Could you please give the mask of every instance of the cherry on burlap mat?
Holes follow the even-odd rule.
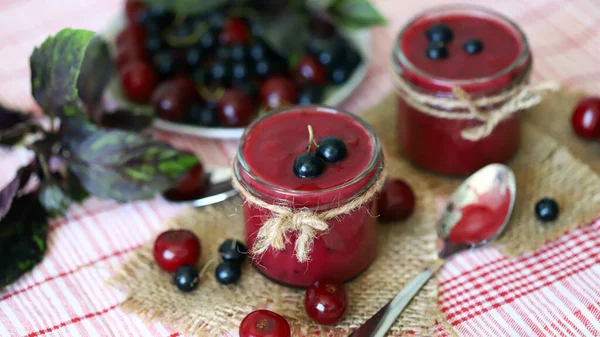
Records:
[[[404,284],[422,268],[423,264],[435,258],[435,235],[436,207],[461,181],[457,179],[450,179],[426,173],[415,168],[398,155],[395,143],[395,97],[391,96],[361,115],[374,126],[386,149],[387,167],[391,176],[403,178],[411,184],[417,196],[417,208],[414,215],[407,221],[394,224],[380,225],[377,259],[363,275],[347,284],[350,306],[346,318],[335,328],[324,328],[312,323],[303,311],[303,291],[286,288],[265,279],[249,265],[245,266],[242,278],[238,285],[222,287],[214,280],[214,267],[205,274],[197,290],[188,294],[180,293],[171,282],[171,276],[157,267],[153,261],[150,241],[136,252],[112,278],[111,283],[129,295],[121,308],[149,320],[158,320],[169,324],[180,331],[191,335],[213,337],[227,331],[235,331],[245,315],[255,309],[265,307],[284,315],[293,327],[293,336],[325,336],[342,337],[366,320],[399,291]],[[517,155],[509,164],[515,172],[518,186],[516,206],[510,224],[496,245],[509,256],[532,251],[565,232],[591,220],[600,213],[599,193],[600,179],[591,168],[575,157],[569,150],[584,158],[593,158],[579,141],[572,136],[569,125],[569,115],[579,95],[564,91],[556,94],[528,113],[525,118],[522,147]],[[166,227],[188,228],[194,231],[202,241],[203,249],[202,265],[216,256],[218,245],[227,238],[243,239],[243,222],[239,199],[216,206],[196,210],[188,208],[168,223]],[[409,332],[416,332],[428,336],[434,334],[432,328],[436,320],[446,324],[437,307],[437,281],[431,280],[413,301],[394,326],[391,335],[399,336]],[[556,198],[561,206],[561,216],[555,223],[543,226],[533,216],[533,207],[536,201],[545,196]],[[557,139],[569,146],[558,144]],[[600,161],[593,167],[600,168]]]

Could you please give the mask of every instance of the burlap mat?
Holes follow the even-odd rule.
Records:
[[[303,311],[303,291],[285,288],[267,280],[250,266],[245,268],[239,285],[224,287],[215,282],[213,267],[202,279],[198,290],[188,294],[181,293],[171,284],[170,275],[162,271],[154,264],[151,251],[153,240],[138,250],[111,279],[110,283],[126,292],[130,297],[121,305],[124,310],[137,314],[146,319],[162,321],[187,334],[198,336],[215,337],[226,331],[235,331],[245,315],[254,309],[267,307],[285,316],[293,328],[293,336],[321,336],[342,337],[366,320],[399,291],[406,282],[422,268],[423,264],[435,258],[435,236],[436,206],[461,182],[457,179],[449,179],[420,171],[399,156],[395,145],[395,97],[390,96],[363,115],[375,128],[385,147],[390,175],[403,178],[411,184],[417,196],[417,208],[414,215],[404,223],[380,225],[378,257],[368,271],[347,285],[351,305],[346,318],[334,329],[325,329],[312,323]],[[600,179],[591,169],[569,152],[568,148],[559,144],[550,134],[569,144],[571,150],[584,158],[593,158],[600,169],[600,160],[595,159],[585,144],[565,133],[570,131],[569,120],[570,112],[578,95],[563,91],[529,113],[523,129],[523,147],[509,165],[515,170],[518,185],[517,200],[514,214],[506,232],[496,244],[508,255],[530,252],[567,231],[591,220],[600,213],[599,193]],[[197,210],[187,209],[168,223],[167,227],[188,228],[194,231],[202,241],[204,255],[201,264],[214,257],[219,244],[228,237],[243,239],[243,223],[239,199],[219,205]],[[432,328],[436,320],[448,326],[440,314],[437,305],[437,283],[435,279],[428,283],[403,314],[393,328],[391,336],[400,336],[412,332],[427,336],[435,335]],[[544,226],[535,219],[533,209],[534,203],[545,195],[558,199],[562,212],[557,222]]]

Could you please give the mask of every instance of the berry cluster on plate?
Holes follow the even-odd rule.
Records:
[[[122,92],[129,101],[140,104],[151,104],[158,118],[169,121],[207,127],[242,127],[248,124],[261,112],[292,104],[312,104],[322,102],[326,88],[345,83],[362,61],[360,53],[352,43],[338,32],[335,26],[316,17],[311,17],[310,40],[305,44],[305,53],[286,57],[270,46],[255,12],[248,8],[225,6],[201,14],[187,15],[175,14],[162,8],[146,5],[136,1],[128,1],[126,5],[126,24],[115,38],[114,56]]]

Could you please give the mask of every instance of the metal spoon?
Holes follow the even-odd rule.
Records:
[[[222,202],[238,194],[237,191],[232,187],[231,178],[231,172],[230,168],[224,167],[220,167],[207,172],[207,186],[203,194],[200,198],[191,200],[178,200],[169,198],[167,195],[163,194],[163,197],[167,200],[174,203],[183,204],[198,208]]]
[[[482,246],[496,239],[503,231],[511,216],[516,196],[516,184],[514,175],[510,168],[500,164],[491,164],[479,170],[462,183],[455,191],[451,197],[437,225],[437,232],[443,248],[439,252],[438,259],[425,268],[404,286],[402,290],[390,301],[348,337],[383,337],[388,331],[413,298],[433,275],[441,268],[448,257],[465,250]],[[467,206],[489,209],[491,215],[493,210],[503,210],[505,214],[501,213],[495,213],[502,223],[495,231],[485,231],[483,227],[479,227],[479,233],[470,232],[470,238],[479,237],[477,241],[470,240],[463,242],[451,242],[450,238],[452,231],[460,221]],[[498,203],[503,197],[508,199],[508,207],[501,208]],[[456,241],[456,237],[452,239]]]

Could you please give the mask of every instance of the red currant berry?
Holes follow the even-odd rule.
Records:
[[[170,200],[190,200],[199,198],[203,195],[206,179],[205,172],[201,163],[199,163],[194,166],[181,177],[175,185],[163,194]]]
[[[126,97],[134,102],[143,103],[147,102],[150,98],[157,84],[157,77],[152,67],[143,62],[137,61],[133,61],[128,63],[120,69],[120,83]]]
[[[125,7],[125,13],[129,22],[134,23],[138,22],[141,17],[141,15],[145,8],[145,6],[142,2],[136,1],[127,1]]]
[[[265,310],[258,310],[251,313],[244,318],[240,324],[239,333],[240,337],[291,337],[291,330],[287,321],[280,315],[271,311]]]
[[[600,97],[587,97],[578,102],[571,119],[572,127],[576,134],[585,139],[592,139],[600,137]]]
[[[130,24],[118,34],[115,40],[115,43],[117,47],[121,46],[125,44],[132,43],[143,47],[146,36],[146,31],[139,25],[134,24]]]
[[[116,55],[115,62],[117,69],[121,69],[123,66],[132,61],[138,61],[143,62],[147,61],[147,54],[143,48],[135,44],[130,43],[128,44],[124,44],[118,47]]]
[[[327,80],[327,76],[324,67],[318,62],[316,58],[310,55],[307,55],[301,59],[296,69],[296,77],[300,83],[308,83],[320,85],[325,84]]]
[[[387,179],[384,184],[378,202],[378,207],[381,217],[379,218],[383,221],[388,221],[403,220],[409,217],[413,213],[415,205],[415,196],[410,186],[402,180],[398,179]]]
[[[169,230],[160,234],[155,241],[153,249],[153,254],[155,261],[159,267],[168,272],[174,272],[180,267],[184,265],[194,266],[198,263],[201,253],[201,245],[199,240],[194,233],[188,230],[180,229],[175,230]]]
[[[299,91],[298,87],[295,82],[288,78],[280,76],[274,76],[269,78],[261,85],[260,92],[260,100],[262,105],[268,108],[273,109],[284,106],[294,104],[297,102]]]
[[[219,41],[223,44],[247,44],[250,40],[250,32],[248,27],[245,21],[241,19],[237,18],[229,18],[225,24],[219,36]]]
[[[192,100],[186,88],[182,85],[182,81],[178,80],[170,80],[160,84],[152,95],[151,103],[158,117],[170,121],[179,122],[185,119]]]
[[[347,310],[348,306],[347,294],[345,289],[342,284],[338,283],[324,282],[318,281],[311,285],[306,291],[304,306],[307,313],[310,318],[319,324],[324,325],[332,325],[338,323],[344,316]]]
[[[245,92],[241,90],[232,89],[225,92],[217,104],[217,115],[221,124],[228,127],[239,127],[248,125],[252,120],[255,114],[255,111],[253,99]]]

